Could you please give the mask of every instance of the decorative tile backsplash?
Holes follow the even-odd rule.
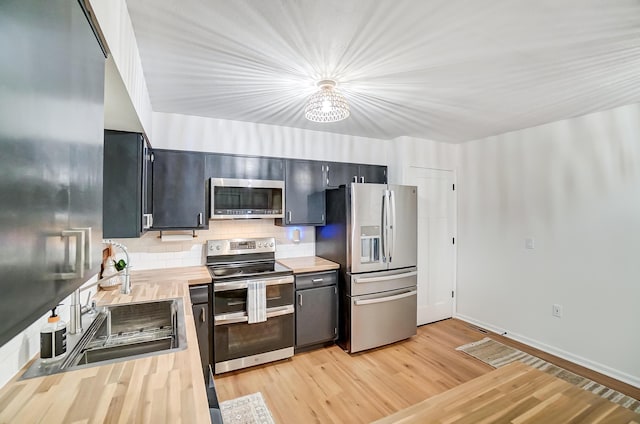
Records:
[[[292,227],[282,227],[274,225],[274,221],[269,219],[252,219],[250,220],[231,220],[209,221],[209,229],[196,231],[197,237],[184,241],[164,241],[160,239],[160,232],[152,230],[139,239],[117,239],[127,247],[129,252],[132,270],[167,268],[204,265],[205,261],[205,245],[207,240],[214,239],[268,237],[276,237],[276,258],[315,256],[315,227],[300,226]],[[294,233],[296,229],[300,230],[300,242],[293,242]],[[169,231],[162,234],[192,234],[187,231]]]

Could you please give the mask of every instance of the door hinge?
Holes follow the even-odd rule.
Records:
[[[452,185],[452,190],[456,191],[455,190],[455,184]]]
[[[454,298],[454,291],[451,292],[452,298]]]

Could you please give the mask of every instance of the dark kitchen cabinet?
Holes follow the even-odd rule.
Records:
[[[281,225],[324,225],[325,221],[325,199],[324,166],[323,162],[316,161],[296,160],[288,159],[285,163],[285,215],[284,219],[276,219],[276,224]]]
[[[358,174],[359,178],[359,182],[364,183],[387,184],[387,166],[361,164],[358,166],[359,170]]]
[[[336,188],[341,185],[345,185],[356,181],[359,174],[358,164],[334,162],[325,163],[325,188]]]
[[[213,363],[211,355],[212,353],[212,312],[210,306],[210,285],[206,284],[205,285],[193,286],[189,288],[192,307],[193,317],[195,322],[198,344],[203,372],[205,378],[209,377],[209,365]]]
[[[215,154],[207,154],[206,161],[206,168],[205,172],[206,178],[225,178],[244,179],[267,180],[284,180],[284,160],[279,158],[239,156],[237,155]]]
[[[387,179],[386,172],[387,166],[334,162],[329,162],[325,164],[325,188],[334,188],[354,182],[363,183],[370,183],[387,184]]]
[[[152,152],[148,147],[143,135],[139,133],[106,130],[104,134],[103,205],[103,237],[108,238],[132,238],[139,237],[147,231],[152,224],[152,179],[153,171]]]
[[[0,133],[0,244],[3,248],[0,272],[0,347],[39,318],[99,271],[101,262],[104,111],[103,107],[105,56],[83,9],[84,2],[60,0],[43,1],[23,0],[0,2]]]
[[[337,271],[333,271],[303,274],[296,275],[296,312],[296,334],[295,347],[297,351],[307,350],[312,347],[320,346],[327,343],[331,343],[337,339],[338,314]]]
[[[208,220],[206,210],[205,157],[204,153],[170,150],[154,150],[153,187],[153,224],[152,229],[158,230],[179,229],[208,229]]]

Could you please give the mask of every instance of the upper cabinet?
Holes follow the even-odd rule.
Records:
[[[259,157],[252,157],[221,154],[206,154],[206,167],[205,174],[206,178],[228,178],[241,179],[264,180],[284,180],[284,160],[279,158]]]
[[[3,248],[0,264],[0,347],[43,315],[100,270],[102,229],[104,55],[83,9],[84,2],[23,0],[0,2],[0,39],[2,43],[0,50],[0,178],[0,244]]]
[[[335,162],[329,162],[325,164],[325,188],[334,188],[354,182],[363,183],[372,183],[387,184],[386,166]]]
[[[358,169],[358,182],[363,183],[387,184],[387,166],[359,164]]]
[[[165,150],[154,150],[153,187],[153,222],[152,229],[158,230],[181,229],[203,229],[208,228],[208,221],[206,209],[205,158],[205,154],[196,152]]]
[[[283,225],[325,225],[325,166],[323,162],[316,161],[296,160],[288,159],[285,163],[285,219],[276,219],[276,224]]]
[[[147,146],[143,135],[139,133],[112,131],[105,131],[104,146],[103,237],[108,238],[128,238],[139,237],[149,229],[152,223],[152,185],[153,166],[151,150]]]

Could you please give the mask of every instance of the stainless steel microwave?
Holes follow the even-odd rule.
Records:
[[[211,178],[210,185],[211,219],[270,218],[284,218],[284,182],[276,180],[257,180],[222,178]]]

